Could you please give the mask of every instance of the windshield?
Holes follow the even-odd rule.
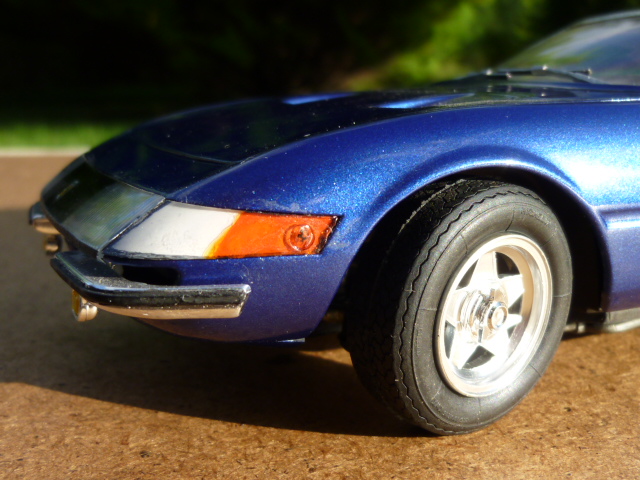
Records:
[[[568,28],[536,44],[500,66],[503,70],[529,68],[542,66],[567,71],[589,71],[592,78],[605,82],[615,84],[640,85],[640,14],[624,18],[613,18],[590,22],[581,23]]]

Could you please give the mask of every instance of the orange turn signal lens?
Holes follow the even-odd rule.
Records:
[[[236,258],[266,256],[299,255],[308,255],[320,253],[324,247],[337,222],[337,216],[316,216],[243,212],[228,230],[209,249],[206,254],[206,258]]]

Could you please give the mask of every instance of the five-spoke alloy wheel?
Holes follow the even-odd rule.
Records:
[[[437,361],[443,375],[451,388],[466,396],[486,396],[508,386],[526,366],[539,345],[548,320],[551,303],[552,281],[550,269],[544,253],[533,241],[521,235],[508,234],[496,238],[483,245],[466,261],[456,276],[450,289],[446,292],[438,320],[437,343]]]
[[[367,293],[347,318],[345,337],[357,372],[369,390],[396,414],[432,432],[440,434],[459,434],[479,429],[497,420],[513,408],[533,387],[550,363],[561,338],[570,306],[572,287],[572,272],[569,248],[559,221],[549,207],[534,193],[521,187],[487,180],[461,180],[454,183],[439,185],[425,193],[389,247]]]

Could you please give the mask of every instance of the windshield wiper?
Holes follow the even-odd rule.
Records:
[[[597,84],[603,83],[593,78],[591,69],[577,70],[565,70],[547,67],[548,66],[540,66],[540,67],[509,69],[499,69],[497,70],[489,69],[484,72],[484,76],[495,77],[500,77],[509,79],[515,76],[552,76],[567,77],[580,82]]]

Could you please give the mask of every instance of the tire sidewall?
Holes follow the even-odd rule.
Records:
[[[458,219],[435,230],[414,263],[411,285],[406,285],[408,307],[397,324],[400,328],[398,336],[401,340],[397,357],[398,373],[412,403],[408,408],[417,423],[431,430],[442,430],[437,425],[446,425],[445,433],[460,433],[476,430],[493,422],[507,413],[532,389],[551,361],[560,341],[568,313],[571,288],[571,267],[569,250],[557,219],[543,202],[525,189],[517,189],[517,195],[507,193],[491,196],[497,192],[484,192],[482,203],[476,198],[467,201],[450,214],[449,219],[459,215]],[[551,271],[553,296],[550,316],[540,343],[529,364],[509,386],[488,396],[470,397],[462,395],[451,388],[440,371],[436,357],[439,311],[443,299],[458,271],[469,257],[486,242],[504,234],[520,234],[532,240],[544,251]],[[416,294],[412,302],[408,299]]]

